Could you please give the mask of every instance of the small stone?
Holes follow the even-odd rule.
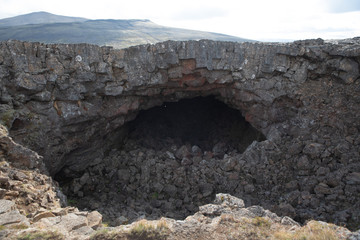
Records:
[[[0,225],[6,225],[18,223],[23,222],[27,223],[29,222],[28,219],[17,210],[13,210],[0,215]]]
[[[118,178],[126,182],[129,181],[131,175],[128,169],[120,169],[119,171],[118,169],[117,175],[118,173]]]
[[[19,196],[19,192],[17,191],[6,191],[6,196],[8,196],[13,198]]]
[[[60,223],[56,224],[63,227],[69,232],[77,229],[81,227],[86,226],[88,225],[88,221],[86,217],[82,216],[79,216],[74,213],[70,213],[70,214],[60,217],[61,219]]]
[[[202,152],[201,148],[195,145],[193,147],[192,145],[191,151],[193,156],[202,156]]]
[[[236,159],[232,158],[226,158],[222,161],[222,165],[221,163],[220,167],[223,171],[228,172],[233,170],[236,164]]]
[[[79,181],[79,182],[81,186],[85,185],[89,181],[90,177],[88,172],[87,172],[83,174]]]
[[[33,222],[36,222],[43,218],[55,217],[55,216],[52,212],[46,211],[47,212],[43,212],[36,214],[33,218]]]
[[[298,189],[298,181],[294,180],[292,181],[291,181],[285,184],[286,189],[290,190],[294,190]]]
[[[204,154],[204,158],[205,160],[209,160],[213,158],[214,156],[214,154],[210,151],[205,151]]]
[[[192,159],[193,163],[196,165],[197,165],[202,161],[202,157],[200,156],[194,156]]]
[[[204,198],[205,197],[210,196],[213,192],[213,185],[208,183],[204,183],[206,184],[201,184],[199,187],[201,192]]]
[[[73,192],[77,194],[78,190],[79,192],[82,187],[82,185],[78,182],[80,181],[76,181],[79,179],[75,179],[75,181],[73,181],[72,186]]]
[[[330,174],[330,169],[326,167],[319,167],[317,171],[316,170],[316,175],[320,176],[324,176],[328,174],[329,172]]]
[[[102,158],[95,158],[90,164],[89,166],[94,166],[100,164],[102,162]]]
[[[18,171],[17,170],[13,176],[14,180],[17,180],[22,181],[29,178],[28,177],[28,176],[22,172]]]
[[[296,206],[298,203],[298,199],[300,196],[300,191],[296,190],[294,191],[293,191],[285,195],[286,201],[292,205],[292,206]]]
[[[354,140],[354,138],[350,136],[346,136],[348,137],[345,137],[346,141],[350,143],[351,144],[353,144]]]
[[[99,208],[100,206],[100,204],[96,201],[91,201],[89,204],[90,209],[95,210]]]
[[[243,199],[237,198],[229,194],[219,193],[218,195],[217,193],[214,202],[215,204],[224,205],[231,207],[244,208],[245,206]]]
[[[222,158],[227,150],[227,145],[223,142],[219,142],[213,147],[212,151],[214,154],[214,156]]]
[[[255,189],[254,185],[250,184],[248,184],[244,186],[244,191],[247,193],[251,193],[255,191]]]
[[[178,159],[182,159],[186,157],[190,157],[191,155],[191,154],[187,146],[184,145],[182,146],[176,151],[175,155]]]
[[[60,208],[50,211],[56,216],[63,216],[67,214],[68,214],[68,212],[67,208]]]
[[[104,90],[105,94],[105,95],[114,96],[120,95],[123,92],[124,88],[124,87],[115,82],[116,83],[110,83],[112,82],[108,83],[107,84]]]
[[[319,183],[314,189],[314,192],[317,194],[323,194],[328,195],[332,193],[331,189],[327,184],[323,183]]]
[[[117,225],[121,225],[128,224],[129,220],[125,217],[123,216],[119,216],[121,217],[116,218],[115,223]]]
[[[254,206],[251,206],[247,208],[246,209],[255,216],[265,216],[265,209],[260,206],[256,205],[252,205]]]
[[[2,214],[10,211],[15,209],[15,203],[11,201],[2,199],[0,199],[0,214]]]
[[[323,152],[325,148],[324,145],[317,143],[310,143],[305,146],[303,150],[303,153],[307,154],[312,158],[314,159],[320,157],[321,153]]]
[[[171,159],[175,159],[175,157],[173,153],[169,151],[166,151],[167,156]]]
[[[312,167],[307,156],[305,155],[304,155],[300,157],[297,162],[297,168],[301,170],[308,170],[312,168]]]
[[[75,58],[76,63],[77,62],[81,62],[82,61],[82,57],[79,55],[78,54]]]
[[[43,218],[41,219],[37,222],[33,223],[33,226],[37,226],[41,228],[51,228],[55,225],[61,222],[61,217],[57,216],[55,217],[47,218]]]
[[[5,185],[6,187],[9,183],[9,178],[7,177],[0,176],[0,185]]]
[[[224,212],[224,207],[220,205],[208,204],[199,207],[199,213],[200,213],[207,216],[220,216],[222,212],[223,210]]]
[[[160,201],[156,199],[151,199],[150,201],[150,205],[155,208],[160,208],[162,204],[161,201]]]
[[[302,143],[300,142],[296,142],[294,143],[289,146],[288,153],[292,155],[299,155],[297,154],[301,153],[302,149],[304,148]]]
[[[81,227],[71,232],[72,235],[84,236],[88,236],[92,234],[94,231],[94,229],[88,226],[85,226]]]
[[[295,217],[296,215],[295,209],[289,204],[287,203],[281,203],[278,207],[278,214],[284,216]]]
[[[353,83],[358,77],[359,75],[359,66],[357,62],[349,58],[345,58],[340,62],[339,67],[340,71],[339,76],[344,82],[344,83],[349,84]]]
[[[327,176],[327,180],[326,181],[327,185],[331,187],[335,187],[341,184],[341,179],[331,175],[329,176]]]
[[[177,192],[177,188],[173,185],[166,185],[163,190],[165,192],[170,196],[174,197]]]
[[[295,221],[291,218],[287,216],[283,217],[281,220],[281,224],[284,225],[293,226],[300,227],[300,224]]]
[[[158,193],[163,192],[161,191],[165,188],[164,187],[161,183],[157,182],[156,182],[153,187],[154,187],[154,190]]]
[[[92,212],[87,215],[88,225],[90,227],[94,229],[97,229],[100,225],[101,227],[102,220],[102,216],[98,211],[94,211]]]
[[[50,101],[51,99],[52,94],[48,91],[44,91],[40,92],[32,96],[32,99],[39,101],[44,102]]]
[[[330,194],[332,195],[327,195],[326,198],[327,201],[335,201],[336,200],[338,195],[336,194]]]
[[[298,173],[299,176],[310,176],[311,174],[310,175],[310,170],[299,170]]]
[[[183,166],[188,166],[192,164],[193,163],[191,159],[185,157],[185,158],[182,159],[181,164]]]
[[[1,199],[4,198],[5,194],[6,196],[7,191],[8,190],[4,189],[0,188],[0,197]]]
[[[360,184],[360,172],[355,172],[348,174],[346,177],[346,183],[350,185],[355,185]]]
[[[145,212],[150,215],[151,213],[152,215],[152,208],[150,206],[146,206],[145,208]]]
[[[240,176],[241,175],[237,172],[232,172],[228,175],[228,179],[231,180],[239,180]]]
[[[78,216],[85,216],[86,217],[89,213],[86,211],[78,211],[73,213],[76,214]]]

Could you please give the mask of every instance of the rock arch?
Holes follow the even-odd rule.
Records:
[[[244,153],[245,162],[242,169],[252,176],[251,180],[268,190],[262,192],[264,199],[275,199],[271,191],[284,196],[284,204],[276,203],[280,211],[297,211],[297,215],[303,218],[309,213],[301,210],[310,207],[302,194],[307,194],[317,200],[314,209],[322,205],[330,206],[326,212],[312,212],[329,219],[338,219],[335,214],[360,201],[352,193],[360,191],[353,183],[358,181],[359,143],[359,40],[325,41],[319,39],[285,43],[250,43],[216,42],[207,40],[180,42],[170,41],[153,45],[144,45],[123,49],[116,49],[85,44],[70,45],[66,44],[50,45],[13,41],[0,43],[0,56],[1,121],[8,127],[13,138],[41,154],[52,176],[66,165],[75,171],[81,171],[103,154],[101,150],[106,148],[105,139],[111,140],[113,131],[133,119],[139,111],[160,105],[167,101],[177,101],[184,98],[214,95],[229,106],[240,110],[249,123],[264,134],[268,140],[255,145]],[[244,183],[243,191],[253,195],[252,187]],[[333,194],[337,200],[326,199]],[[351,218],[356,211],[346,217]],[[343,200],[344,193],[347,199]]]
[[[8,42],[2,44],[2,50],[13,64],[10,68],[8,79],[5,83],[10,96],[20,95],[21,101],[27,104],[27,109],[35,109],[33,115],[44,115],[41,119],[32,119],[35,131],[45,132],[35,125],[40,125],[49,134],[44,138],[38,138],[36,142],[39,146],[34,148],[44,155],[49,169],[51,173],[57,172],[66,161],[81,162],[76,156],[77,151],[84,153],[87,144],[102,138],[127,121],[134,118],[137,111],[155,106],[167,101],[176,101],[180,99],[198,96],[216,95],[224,102],[242,111],[245,117],[253,126],[267,135],[273,123],[289,118],[287,108],[300,103],[294,96],[294,91],[307,77],[306,64],[292,63],[291,58],[299,54],[301,47],[294,45],[270,45],[246,43],[217,42],[205,41],[174,42],[170,41],[154,45],[144,45],[120,50],[83,44],[79,45],[45,45],[33,43]],[[282,108],[274,107],[273,102],[282,102]],[[19,140],[25,136],[20,134],[13,137],[19,136]],[[16,76],[11,76],[12,71]]]

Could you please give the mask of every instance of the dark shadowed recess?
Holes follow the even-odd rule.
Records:
[[[141,111],[135,120],[128,123],[128,129],[129,131],[128,138],[136,139],[142,146],[159,150],[170,143],[179,146],[186,144],[199,146],[202,150],[211,151],[216,144],[220,143],[226,146],[227,151],[236,150],[239,152],[243,152],[249,144],[255,140],[260,141],[265,140],[264,135],[251,126],[244,118],[239,110],[231,108],[224,103],[218,100],[212,95],[207,97],[199,97],[188,99],[183,99],[177,102],[166,102],[160,106],[152,108],[148,110]]]
[[[114,132],[115,138],[107,138],[103,141],[114,141],[106,144],[109,148],[102,159],[90,164],[84,171],[71,174],[64,167],[55,177],[72,204],[82,209],[98,210],[111,225],[119,225],[124,217],[130,222],[136,220],[139,214],[145,214],[146,218],[155,219],[165,216],[177,219],[183,219],[199,210],[198,206],[211,202],[217,192],[226,192],[235,193],[225,173],[227,169],[223,170],[219,167],[224,161],[235,161],[237,154],[243,152],[252,142],[265,140],[264,135],[252,127],[244,118],[239,110],[231,108],[213,96],[181,99],[177,102],[165,102],[160,106],[141,111],[133,121],[127,123]],[[202,169],[207,174],[201,174]]]

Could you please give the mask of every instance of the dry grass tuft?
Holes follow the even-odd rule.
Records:
[[[159,220],[156,225],[154,225],[146,221],[141,221],[135,224],[135,225],[130,231],[128,235],[128,238],[132,240],[158,240],[167,239],[167,237],[169,233],[169,227],[168,227],[166,222],[162,220]]]
[[[236,219],[230,216],[225,215],[220,217],[219,225],[216,231],[219,234],[225,234],[228,240],[261,240],[265,239],[278,240],[333,240],[346,239],[346,236],[341,236],[341,232],[339,227],[335,225],[315,221],[311,221],[306,225],[302,227],[296,227],[295,229],[290,226],[286,226],[276,223],[265,217],[246,218]]]
[[[23,223],[19,223],[21,224],[14,225],[10,227],[10,229],[14,229],[21,230],[29,228],[30,227]]]
[[[133,224],[130,227],[115,231],[101,230],[97,232],[98,233],[89,239],[94,240],[164,240],[170,237],[173,239],[213,239],[242,240],[262,240],[266,239],[273,240],[346,240],[345,232],[342,232],[342,228],[335,225],[316,221],[311,221],[306,225],[302,227],[294,227],[277,223],[266,217],[244,218],[237,218],[230,214],[225,214],[220,216],[219,221],[214,225],[212,224],[206,229],[195,228],[198,230],[188,232],[183,235],[184,233],[171,232],[166,221],[149,221],[143,220]]]
[[[110,231],[107,229],[101,229],[97,231],[92,235],[91,234],[90,240],[109,240],[124,239],[122,235],[117,233],[116,231]]]
[[[282,230],[278,231],[273,234],[273,239],[284,240],[338,240],[339,236],[336,232],[336,226],[331,224],[327,224],[315,221],[310,221],[308,224],[300,228],[293,232]]]
[[[265,228],[269,228],[271,227],[271,223],[270,220],[263,217],[255,217],[252,221],[253,224],[257,227]]]
[[[61,233],[54,231],[39,231],[41,232],[23,233],[17,237],[17,240],[65,240],[65,238]]]
[[[122,239],[135,240],[165,240],[169,236],[170,230],[167,224],[164,220],[157,221],[156,223],[149,222],[144,220],[138,222],[128,231],[110,231],[106,229],[102,229],[98,231],[90,237],[90,240],[118,240]]]

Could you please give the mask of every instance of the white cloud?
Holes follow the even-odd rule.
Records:
[[[358,0],[324,0],[324,2],[322,3],[326,4],[328,10],[333,13],[339,13],[356,11],[360,11],[360,1]]]
[[[179,1],[159,0],[133,0],[129,1],[109,0],[61,0],[57,1],[39,0],[0,0],[1,7],[0,12],[0,18],[8,17],[35,11],[47,11],[55,14],[84,17],[94,19],[104,18],[123,19],[149,19],[156,23],[167,26],[216,32],[248,38],[261,40],[278,39],[331,38],[344,38],[360,36],[360,11],[359,0],[300,0],[296,1],[280,0],[219,0],[183,0]],[[342,10],[337,6],[344,6]]]
[[[175,21],[182,21],[184,18],[188,21],[195,21],[207,19],[219,18],[226,17],[228,13],[228,11],[224,9],[220,8],[210,7],[198,7],[200,8],[182,9],[178,12],[176,12],[170,16],[171,19]]]

